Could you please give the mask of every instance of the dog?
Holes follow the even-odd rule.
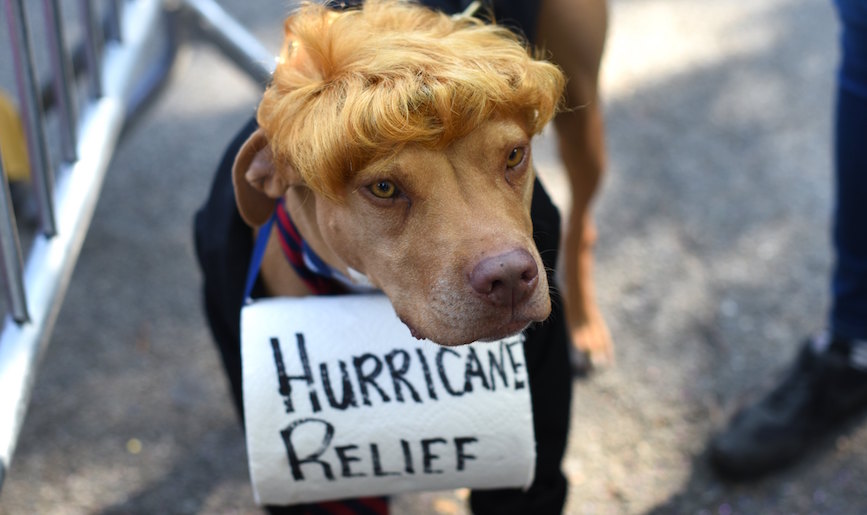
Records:
[[[310,4],[288,20],[283,55],[258,111],[259,130],[246,141],[235,161],[233,175],[239,211],[251,228],[264,225],[277,199],[281,199],[308,246],[333,270],[361,285],[369,285],[384,292],[414,336],[448,346],[507,337],[549,317],[550,302],[543,264],[532,239],[530,214],[533,180],[530,140],[552,116],[564,82],[561,72],[548,62],[532,60],[507,29],[479,22],[457,23],[442,15],[395,4],[373,4],[341,14]],[[271,295],[299,296],[308,293],[280,250],[276,230],[262,263],[262,273]],[[400,18],[399,30],[388,30],[393,18]]]
[[[568,428],[571,384],[567,353],[569,338],[561,303],[551,301],[550,283],[559,245],[559,215],[534,176],[530,141],[556,113],[566,81],[561,69],[549,62],[532,57],[519,37],[504,27],[467,16],[451,16],[399,0],[369,0],[360,8],[343,11],[306,3],[285,22],[286,37],[272,82],[259,105],[257,116],[231,144],[219,168],[208,202],[196,215],[196,250],[204,275],[206,313],[230,379],[236,403],[240,403],[239,315],[245,274],[255,233],[278,211],[303,241],[303,256],[287,256],[279,228],[271,229],[256,289],[257,296],[301,296],[316,293],[308,262],[318,263],[312,276],[326,276],[337,291],[381,289],[414,336],[448,346],[497,339],[526,330],[525,344],[538,446],[536,481],[528,491],[473,492],[474,511],[537,513],[554,513],[562,509],[567,485],[560,469]]]

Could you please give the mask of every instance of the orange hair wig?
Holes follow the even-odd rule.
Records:
[[[565,78],[557,66],[531,56],[525,43],[506,28],[464,16],[452,17],[403,0],[367,0],[359,10],[335,11],[313,3],[304,4],[284,22],[285,41],[273,78],[258,108],[257,120],[268,139],[276,162],[292,165],[309,187],[332,198],[339,198],[352,173],[395,153],[405,144],[416,143],[432,149],[444,148],[494,116],[516,116],[533,135],[539,132],[559,107]]]

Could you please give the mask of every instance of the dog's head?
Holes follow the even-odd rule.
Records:
[[[507,336],[549,316],[550,304],[546,274],[533,240],[530,207],[533,184],[530,140],[551,118],[559,102],[565,79],[555,66],[530,56],[524,44],[507,29],[465,17],[450,17],[400,0],[368,0],[362,9],[339,12],[308,3],[285,21],[286,39],[273,80],[258,109],[259,130],[247,142],[236,161],[234,177],[240,212],[250,226],[261,226],[273,211],[274,199],[286,196],[288,207],[309,244],[328,263],[351,277],[364,276],[389,297],[396,311],[415,335],[448,345]]]

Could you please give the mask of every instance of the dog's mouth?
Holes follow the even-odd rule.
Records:
[[[422,332],[418,330],[415,326],[410,323],[403,317],[399,317],[401,321],[410,331],[412,337],[418,340],[426,339]]]
[[[464,345],[478,341],[485,342],[491,342],[501,340],[520,333],[530,326],[533,320],[520,319],[518,320],[513,319],[507,323],[497,325],[491,329],[483,331],[473,331],[463,336],[454,334],[444,338],[443,335],[428,334],[401,317],[400,319],[409,330],[412,336],[418,340],[429,340],[439,345],[450,347]]]
[[[503,339],[522,332],[534,322],[541,322],[549,316],[551,309],[550,299],[545,281],[534,281],[532,292],[513,302],[503,302],[498,304],[472,292],[454,293],[455,288],[440,288],[441,294],[425,297],[423,302],[404,303],[392,301],[396,312],[413,337],[420,340],[425,339],[443,346],[457,346],[479,341],[489,342]]]
[[[517,321],[503,327],[502,330],[489,336],[477,339],[477,341],[490,342],[501,340],[522,332],[533,322],[527,321],[521,322]]]

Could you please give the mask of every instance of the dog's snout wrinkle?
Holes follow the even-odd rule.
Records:
[[[475,265],[469,276],[469,282],[475,292],[497,307],[513,307],[519,304],[529,297],[537,283],[538,269],[536,262],[531,254],[526,249],[515,249],[510,251],[483,259]]]

